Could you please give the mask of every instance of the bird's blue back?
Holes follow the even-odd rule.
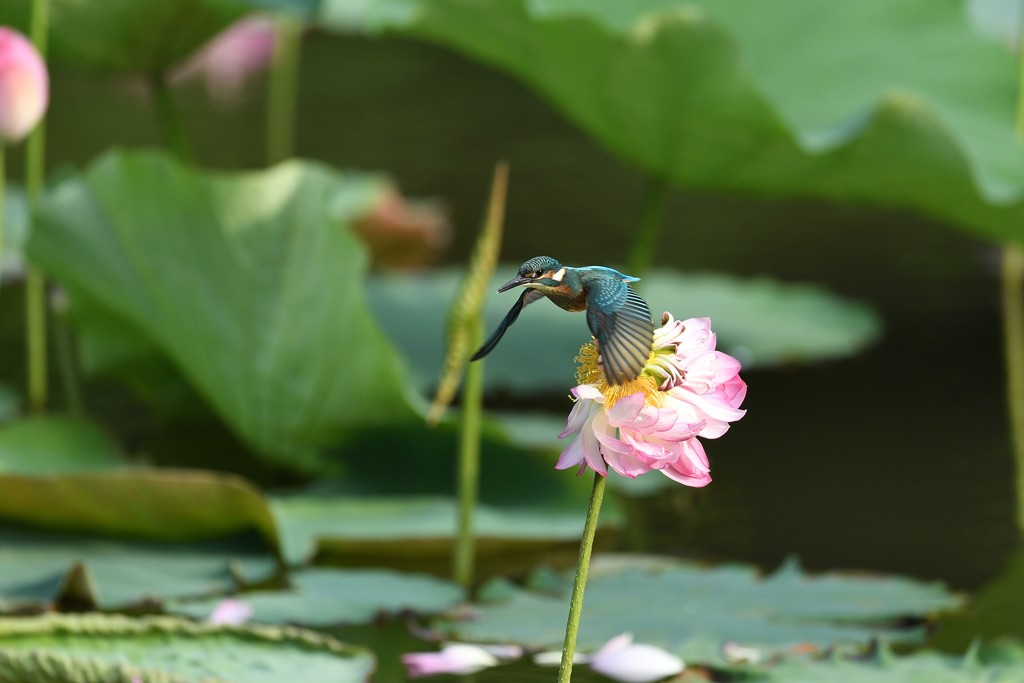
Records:
[[[587,266],[585,267],[576,268],[577,271],[590,272],[596,274],[602,274],[616,278],[626,282],[635,282],[641,279],[633,276],[626,275],[612,268],[601,266]]]

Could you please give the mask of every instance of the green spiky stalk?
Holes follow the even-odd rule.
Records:
[[[579,550],[577,566],[574,580],[558,678],[558,683],[569,683],[571,675],[583,604],[584,592],[588,576],[590,560],[607,478],[595,472],[592,492],[588,507],[584,529]]]
[[[483,391],[483,360],[470,364],[466,372],[466,376],[459,443],[459,470],[457,476],[458,520],[453,562],[453,580],[468,590],[472,586],[474,574],[474,559],[473,515],[478,499]],[[469,336],[475,346],[483,341],[482,326],[478,317]]]
[[[481,343],[483,328],[483,303],[488,285],[499,255],[506,200],[508,169],[504,163],[499,163],[495,169],[485,222],[450,314],[448,344],[443,374],[438,390],[427,417],[428,424],[435,426],[457,391],[462,373],[471,352]],[[468,590],[473,584],[474,557],[473,514],[477,503],[483,396],[483,360],[469,365],[462,404],[457,481],[458,517],[453,559],[453,579]]]
[[[45,276],[30,264],[26,278],[26,341],[28,365],[27,384],[28,403],[32,412],[39,413],[45,411],[47,399],[46,287]],[[36,208],[41,193],[45,175],[45,115],[28,138],[26,152],[26,193],[29,221],[34,221]],[[49,15],[49,0],[33,0],[31,9],[30,38],[45,62],[47,54]]]
[[[275,164],[291,157],[294,153],[295,117],[298,83],[301,32],[302,26],[300,22],[290,17],[280,16],[275,21],[275,44],[270,75],[267,108],[267,135],[266,150],[268,164]]]
[[[508,179],[508,166],[502,162],[495,167],[487,213],[482,232],[476,243],[464,278],[457,293],[450,314],[448,326],[447,350],[440,382],[427,417],[428,425],[436,425],[458,390],[462,374],[467,360],[476,347],[471,339],[473,321],[481,319],[485,296],[499,257],[502,236]]]

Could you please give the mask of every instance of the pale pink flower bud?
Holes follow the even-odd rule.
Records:
[[[25,37],[9,27],[0,27],[0,143],[16,143],[23,139],[38,123],[46,110],[49,94],[48,76],[45,64],[32,43]]]

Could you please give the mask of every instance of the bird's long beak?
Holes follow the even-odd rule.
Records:
[[[499,293],[507,291],[518,286],[523,285],[531,281],[530,279],[519,276],[517,276],[498,288],[497,292]]]

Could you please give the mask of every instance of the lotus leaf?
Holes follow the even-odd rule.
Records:
[[[257,452],[296,469],[321,467],[320,449],[355,426],[390,425],[416,419],[400,360],[364,308],[362,281],[367,259],[364,249],[347,228],[349,219],[364,212],[385,184],[379,177],[340,174],[313,163],[289,162],[262,172],[219,174],[194,171],[159,153],[108,152],[81,175],[57,183],[42,199],[39,220],[28,245],[30,256],[68,289],[72,297],[88,300],[88,310],[99,309],[161,352],[226,423]]]

